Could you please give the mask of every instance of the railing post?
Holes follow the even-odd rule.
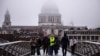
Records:
[[[92,37],[93,36],[90,36],[90,42]]]
[[[81,35],[81,42],[83,40]]]
[[[98,39],[99,41],[97,42],[100,42],[100,34]]]

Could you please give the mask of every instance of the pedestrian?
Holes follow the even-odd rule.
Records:
[[[55,36],[55,40],[54,51],[55,55],[58,55],[58,51],[60,46],[60,39],[59,41],[58,36]]]
[[[61,43],[63,56],[66,56],[67,50],[68,45],[69,47],[69,40],[65,32],[64,35],[61,40]]]
[[[54,49],[55,47],[54,48],[55,44],[55,38],[53,34],[51,34],[49,40],[49,50],[48,48],[49,52],[49,55],[52,56],[53,54]]]
[[[37,42],[35,38],[31,38],[30,40],[31,50],[31,55],[35,55],[36,44]]]
[[[74,37],[70,39],[70,43],[71,51],[72,56],[76,55],[75,54],[75,49],[77,42],[75,38]]]
[[[41,55],[40,51],[41,43],[42,45],[41,41],[42,42],[39,36],[36,40],[37,40],[36,46],[37,54],[39,56]]]
[[[48,53],[49,39],[48,36],[45,36],[42,41],[43,53],[47,55]]]

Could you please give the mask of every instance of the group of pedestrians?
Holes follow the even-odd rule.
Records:
[[[31,48],[31,55],[35,55],[35,52],[37,52],[37,55],[40,56],[41,55],[40,50],[42,46],[43,52],[43,54],[51,56],[53,55],[53,51],[55,55],[58,55],[58,50],[60,49],[60,45],[62,48],[62,52],[63,56],[66,56],[67,52],[67,48],[70,47],[71,48],[71,52],[73,56],[74,55],[75,47],[77,42],[76,39],[73,38],[69,40],[66,34],[65,33],[61,40],[57,37],[59,36],[55,36],[52,34],[49,36],[44,36],[43,39],[39,38],[33,38],[30,40]]]

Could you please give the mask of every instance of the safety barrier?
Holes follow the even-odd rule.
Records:
[[[4,43],[0,44],[0,56],[20,56],[26,53],[30,52],[30,45],[29,41],[16,41],[12,42]]]
[[[100,43],[96,42],[86,41],[80,41],[82,42],[78,42],[76,48],[76,53],[81,55],[84,56],[100,56]]]
[[[0,44],[0,56],[29,56],[30,54],[29,55],[30,51],[30,42],[28,41],[13,41],[15,42],[1,43]],[[76,50],[75,52],[76,56],[100,56],[100,43],[96,42],[86,41],[81,41],[77,43]]]

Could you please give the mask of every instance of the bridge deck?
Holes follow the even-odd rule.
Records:
[[[62,53],[61,47],[57,56],[63,56]],[[43,54],[43,50],[41,49],[40,53],[41,51],[41,56],[45,56],[47,55]],[[68,51],[66,56],[71,56],[71,53],[69,52]],[[37,54],[34,55],[37,56]],[[24,56],[23,54],[22,56]],[[30,52],[29,51],[29,53],[30,53]],[[30,54],[30,56],[31,56],[31,55]],[[54,54],[54,56],[55,56],[55,55]]]
[[[14,44],[20,42],[25,42],[23,41],[14,41],[14,42],[2,43],[0,43],[0,46],[9,45],[10,44]],[[58,56],[62,56],[62,49],[60,47],[58,54]],[[40,53],[41,51],[41,56],[47,56],[43,54],[43,50],[41,48]],[[28,53],[29,55],[31,56],[30,53],[30,52],[27,53],[22,55],[23,56],[27,56]],[[69,52],[67,52],[67,56],[71,56],[71,53]],[[37,56],[36,54],[35,56]],[[9,52],[9,51],[8,50],[8,52]]]

